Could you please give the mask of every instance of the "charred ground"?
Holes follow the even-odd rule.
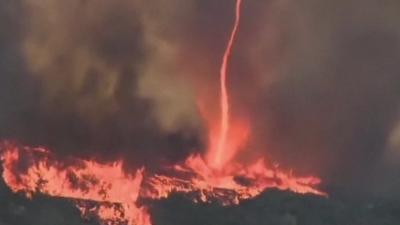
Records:
[[[195,204],[189,199],[182,195],[175,195],[165,200],[151,202],[151,212],[155,225],[205,225],[209,224],[232,225],[339,225],[347,224],[358,225],[396,225],[400,223],[400,201],[352,195],[353,197],[345,196],[341,194],[327,198],[310,195],[302,196],[288,192],[269,190],[258,197],[244,202],[239,206],[222,207],[218,204]],[[0,196],[2,200],[0,207],[0,225],[7,225],[98,225],[95,218],[87,219],[82,219],[79,212],[75,207],[73,203],[65,199],[50,198],[45,196],[37,195],[31,200],[26,199],[23,195],[13,194],[1,181],[0,186]]]

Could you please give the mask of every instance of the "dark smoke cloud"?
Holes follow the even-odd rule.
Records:
[[[87,156],[110,160],[123,157],[129,165],[154,167],[169,161],[183,160],[190,152],[205,150],[205,134],[196,107],[197,92],[218,94],[217,74],[221,54],[232,23],[234,2],[228,1],[224,4],[210,1],[188,1],[184,0],[164,1],[85,1],[23,0],[18,3],[6,2],[4,9],[12,7],[13,12],[5,12],[12,22],[21,18],[26,18],[20,24],[5,24],[3,33],[9,33],[15,45],[9,49],[16,58],[13,65],[8,64],[3,66],[2,78],[12,80],[0,84],[11,88],[3,89],[0,135],[2,139],[12,139],[25,144],[46,146],[61,156]],[[9,47],[11,40],[3,40],[4,45]],[[16,67],[19,71],[5,71]],[[12,31],[18,29],[19,33]]]
[[[0,137],[14,139],[27,144],[48,146],[61,155],[95,155],[110,159],[123,157],[132,165],[151,165],[182,159],[195,150],[200,151],[205,148],[205,129],[196,108],[196,97],[203,94],[218,97],[218,68],[222,52],[232,24],[234,1],[191,0],[151,1],[128,0],[108,1],[79,0],[67,1],[45,0],[1,1],[0,68]],[[384,192],[398,187],[394,178],[400,170],[398,119],[400,84],[398,61],[400,57],[398,2],[389,0],[384,2],[352,0],[330,2],[314,0],[288,1],[245,1],[243,5],[242,22],[230,69],[229,83],[232,96],[233,115],[251,118],[252,132],[249,148],[271,160],[305,173],[320,174],[329,183]],[[385,183],[373,187],[372,183]]]
[[[389,154],[387,150],[389,139],[398,119],[400,91],[400,68],[398,62],[400,58],[400,33],[398,15],[400,5],[395,1],[385,1],[385,5],[374,1],[336,1],[328,4],[324,1],[300,1],[292,2],[287,5],[286,12],[277,16],[291,19],[279,19],[283,25],[280,31],[284,40],[281,44],[284,54],[275,71],[275,81],[262,90],[253,112],[257,113],[255,127],[257,134],[260,143],[264,143],[271,158],[285,165],[294,166],[303,171],[319,173],[325,177],[326,182],[361,190],[371,190],[380,191],[399,188],[399,183],[396,177],[400,169],[399,157],[389,168],[384,159]],[[263,59],[270,59],[271,55],[266,55]]]
[[[30,145],[45,145],[61,155],[96,156],[110,160],[123,157],[130,164],[139,166],[150,161],[154,164],[161,160],[178,160],[199,146],[199,130],[183,121],[172,129],[164,129],[162,124],[165,119],[158,116],[156,97],[142,95],[139,89],[147,89],[139,82],[146,77],[143,66],[155,58],[148,46],[151,31],[146,31],[152,24],[147,25],[141,20],[145,13],[140,4],[133,1],[118,1],[114,2],[104,1],[26,1],[18,2],[5,1],[1,3],[4,16],[1,41],[2,48],[1,63],[1,121],[0,136],[4,139],[13,139]],[[167,86],[159,85],[159,88],[171,88]],[[161,67],[153,63],[152,67]]]

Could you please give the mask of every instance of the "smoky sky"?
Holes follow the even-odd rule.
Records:
[[[139,20],[134,4],[127,1],[120,1],[115,3],[101,2],[74,1],[67,3],[52,1],[7,1],[2,3],[2,13],[5,17],[1,41],[2,50],[1,83],[1,138],[14,140],[31,145],[47,146],[60,155],[85,156],[94,156],[110,160],[121,158],[136,166],[141,166],[151,159],[153,164],[160,160],[176,160],[183,157],[195,147],[199,146],[197,131],[189,127],[184,130],[178,128],[164,132],[157,121],[153,101],[145,96],[141,97],[138,93],[140,66],[146,59],[149,50],[145,49],[143,25]]]
[[[47,146],[61,156],[94,156],[107,160],[122,158],[132,166],[156,166],[163,163],[181,160],[191,153],[205,151],[207,130],[197,109],[197,97],[205,93],[218,97],[218,71],[221,57],[233,20],[234,0],[204,0],[143,1],[137,0],[98,1],[88,0],[59,1],[55,0],[7,0],[0,3],[0,136],[26,144]],[[311,0],[292,1],[286,0],[267,1],[244,0],[241,26],[229,70],[229,82],[233,115],[250,119],[252,131],[248,148],[252,150],[241,157],[264,156],[300,173],[321,175],[326,182],[339,186],[356,187],[382,192],[396,189],[400,184],[394,179],[400,170],[400,162],[398,129],[400,89],[399,64],[400,54],[399,3],[392,1],[355,0],[334,2]],[[217,105],[210,104],[209,108],[214,111]]]
[[[399,171],[398,148],[389,153],[389,158],[395,158],[390,166],[386,166],[388,140],[398,120],[400,87],[399,66],[400,50],[398,21],[397,16],[400,5],[394,1],[387,1],[383,4],[373,1],[337,1],[333,4],[322,1],[303,1],[289,4],[290,23],[284,32],[285,43],[283,60],[277,73],[278,79],[262,91],[261,97],[253,112],[257,113],[256,119],[261,121],[256,124],[258,130],[263,130],[258,138],[263,139],[272,158],[286,165],[300,165],[300,170],[321,172],[327,182],[331,181],[339,186],[350,186],[356,189],[373,189],[379,192],[384,192],[399,185],[396,177]],[[262,101],[266,107],[260,107]],[[269,126],[264,130],[262,126]]]

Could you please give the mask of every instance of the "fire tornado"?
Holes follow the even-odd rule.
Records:
[[[215,157],[211,163],[215,168],[220,168],[221,166],[222,159],[224,152],[227,148],[226,144],[229,131],[230,127],[229,121],[230,117],[230,113],[229,108],[230,108],[229,99],[229,94],[227,88],[227,72],[230,58],[232,53],[232,49],[238,32],[240,21],[242,0],[236,0],[236,9],[234,26],[232,31],[225,51],[223,56],[222,63],[220,70],[220,92],[221,90],[220,96],[221,112],[220,131],[217,149],[216,150]]]

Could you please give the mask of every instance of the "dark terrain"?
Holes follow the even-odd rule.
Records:
[[[223,207],[216,204],[194,204],[183,196],[177,195],[165,200],[150,203],[153,221],[154,225],[400,225],[400,201],[360,197],[353,195],[339,195],[328,198],[306,195],[302,195],[274,190],[270,190],[258,197],[244,202],[238,206]],[[95,225],[99,224],[93,219],[82,219],[71,201],[43,196],[34,196],[32,200],[27,199],[19,194],[13,194],[1,180],[0,189],[0,225]]]

